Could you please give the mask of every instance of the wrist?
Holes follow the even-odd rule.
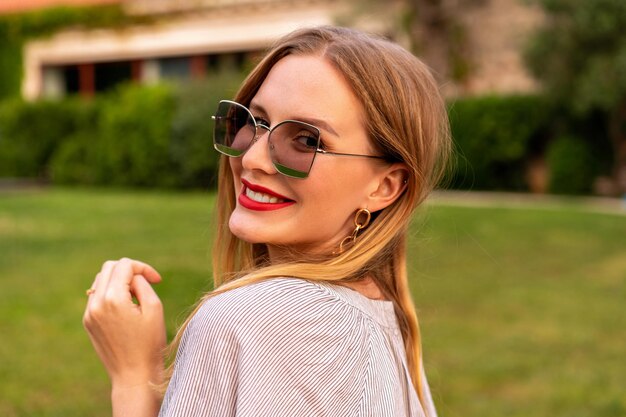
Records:
[[[131,387],[146,384],[151,384],[158,385],[164,382],[165,368],[163,360],[150,363],[146,362],[143,363],[127,364],[118,367],[114,370],[109,370],[109,375],[112,386],[125,387]]]
[[[162,366],[155,369],[142,371],[134,370],[129,370],[123,373],[114,375],[110,375],[112,389],[122,390],[129,389],[135,389],[144,386],[157,386],[163,383],[164,379],[164,367]]]
[[[114,417],[123,417],[127,416],[140,417],[152,417],[157,415],[161,404],[161,396],[154,385],[148,381],[142,383],[136,382],[131,383],[125,382],[116,382],[112,384],[111,399],[113,414]]]

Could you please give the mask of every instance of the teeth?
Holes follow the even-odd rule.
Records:
[[[254,201],[262,203],[272,203],[270,204],[280,203],[284,202],[284,200],[270,195],[258,192],[253,191],[246,187],[245,195],[249,198]]]

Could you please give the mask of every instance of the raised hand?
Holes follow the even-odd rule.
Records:
[[[154,415],[158,408],[158,396],[151,385],[162,383],[164,365],[163,354],[166,344],[166,336],[162,303],[150,285],[162,281],[159,273],[149,265],[142,262],[122,257],[119,261],[106,261],[88,291],[89,298],[83,318],[83,324],[97,353],[104,365],[112,382],[114,415]],[[145,396],[147,407],[140,406]],[[132,398],[134,403],[125,403]]]

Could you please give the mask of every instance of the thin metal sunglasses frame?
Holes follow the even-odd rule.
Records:
[[[268,131],[270,137],[273,130],[285,123],[292,122],[298,123],[309,127],[315,129],[317,138],[316,148],[313,153],[319,153],[329,155],[343,156],[362,157],[377,159],[387,159],[383,156],[347,153],[333,152],[324,150],[319,147],[321,139],[320,129],[315,126],[305,122],[290,119],[282,121],[271,128],[257,122],[249,109],[243,105],[234,101],[228,100],[221,100],[219,104],[225,103],[237,106],[245,110],[253,121],[255,126],[255,134],[250,144],[239,156],[226,155],[232,157],[241,157],[251,146],[259,135],[257,130],[259,127]],[[213,115],[212,117],[213,121],[218,119],[218,115]],[[218,152],[223,153],[217,147]],[[310,166],[312,166],[314,159],[313,159]]]

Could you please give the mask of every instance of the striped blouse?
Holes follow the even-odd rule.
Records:
[[[249,285],[220,294],[207,300],[190,322],[183,335],[176,357],[173,374],[162,405],[159,417],[204,416],[247,417],[282,416],[420,416],[436,417],[436,413],[427,384],[424,392],[425,403],[421,404],[411,384],[402,338],[391,301],[372,300],[349,288],[325,283],[316,283],[294,278],[276,278]]]

